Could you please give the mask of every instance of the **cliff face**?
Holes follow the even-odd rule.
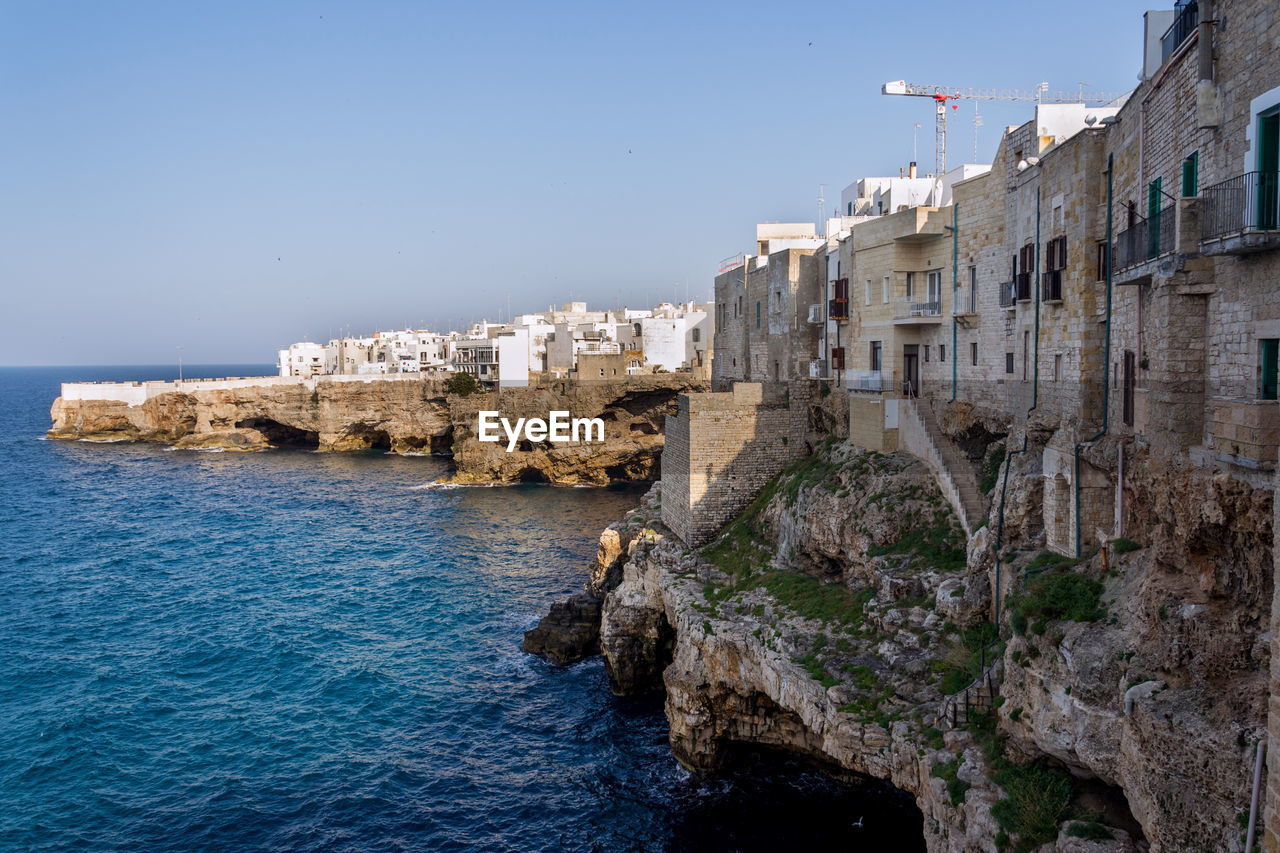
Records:
[[[706,771],[731,762],[741,745],[768,745],[812,758],[834,769],[888,781],[913,795],[922,812],[929,850],[1126,851],[1240,850],[1255,745],[1265,726],[1271,585],[1271,494],[1225,475],[1160,464],[1141,450],[1128,452],[1125,535],[1112,549],[1074,560],[1045,552],[1041,471],[1045,435],[1033,435],[1025,452],[1010,457],[1010,486],[1000,548],[1000,634],[990,621],[995,601],[994,522],[965,542],[922,463],[904,454],[880,455],[833,443],[787,471],[711,546],[692,552],[661,526],[658,489],[603,536],[600,561],[584,596],[598,603],[600,630],[575,655],[599,648],[618,693],[664,691],[673,752],[689,767]],[[964,690],[992,659],[996,699],[980,687]],[[1105,475],[1116,448],[1103,442],[1087,460]],[[985,707],[970,714],[953,711],[949,694]],[[554,617],[531,633],[555,636]]]
[[[681,392],[702,390],[701,383],[681,375],[658,375],[605,383],[559,384],[551,388],[523,388],[460,396],[448,394],[442,380],[296,383],[162,393],[137,406],[109,400],[55,400],[48,438],[106,441],[129,440],[166,442],[180,448],[251,450],[291,446],[327,451],[379,449],[402,453],[452,453],[457,483],[501,483],[532,480],[571,485],[657,478],[665,415],[674,410],[674,398]],[[495,410],[508,419],[546,417],[551,410],[567,410],[574,416],[605,420],[604,443],[522,443],[514,452],[506,453],[506,444],[480,443],[476,437],[478,410]]]

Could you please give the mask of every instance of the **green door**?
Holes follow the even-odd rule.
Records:
[[[1257,169],[1258,175],[1256,219],[1256,227],[1260,230],[1273,230],[1277,228],[1277,209],[1280,198],[1280,128],[1280,108],[1259,116],[1257,131],[1258,150]]]
[[[1259,344],[1260,390],[1260,399],[1269,400],[1277,400],[1280,381],[1278,366],[1280,362],[1280,339],[1260,339]]]
[[[1158,256],[1161,252],[1160,239],[1161,232],[1160,225],[1162,182],[1162,178],[1157,178],[1149,184],[1147,204],[1147,258],[1150,259]]]

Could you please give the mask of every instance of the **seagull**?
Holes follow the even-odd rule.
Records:
[[[811,40],[808,44],[808,46],[812,47],[814,43]]]
[[[857,829],[862,829],[864,825],[864,816],[860,816],[856,822],[851,823],[851,827]]]

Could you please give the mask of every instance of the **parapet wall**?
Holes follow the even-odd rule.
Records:
[[[794,382],[786,384],[735,383],[732,391],[679,396],[677,413],[666,419],[666,443],[662,463],[662,521],[691,548],[710,542],[722,527],[752,501],[774,475],[807,452],[805,440],[811,383]]]

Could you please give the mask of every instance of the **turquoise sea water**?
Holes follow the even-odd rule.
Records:
[[[660,701],[612,698],[599,660],[559,669],[519,651],[520,637],[551,600],[580,588],[600,530],[637,501],[639,491],[536,487],[441,490],[421,488],[443,472],[444,460],[369,454],[179,452],[148,445],[40,441],[59,380],[171,377],[155,368],[0,368],[0,533],[0,850],[164,851],[317,850],[631,850],[916,849],[920,821],[900,799],[846,789],[802,768],[768,763],[707,780],[689,776],[671,759]],[[267,368],[188,368],[187,375],[247,375]],[[867,831],[848,826],[866,813]]]

